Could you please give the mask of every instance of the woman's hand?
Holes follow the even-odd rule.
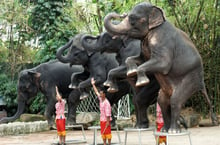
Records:
[[[94,85],[95,83],[95,82],[94,78],[91,78],[91,84]]]

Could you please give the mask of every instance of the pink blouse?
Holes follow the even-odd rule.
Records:
[[[56,119],[65,119],[64,110],[65,112],[65,103],[66,103],[64,99],[62,99],[59,103],[59,101],[55,104],[56,114]]]
[[[108,100],[106,98],[103,102],[100,96],[98,96],[100,103],[99,102],[100,106],[100,121],[107,121],[107,117],[111,116],[110,117],[110,120],[112,120],[111,115],[111,106]]]

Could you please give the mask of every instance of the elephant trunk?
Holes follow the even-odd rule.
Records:
[[[127,35],[129,30],[131,29],[131,25],[129,24],[128,17],[127,15],[120,15],[116,13],[109,13],[104,19],[104,26],[106,30],[110,33],[114,34],[115,35]],[[110,21],[114,18],[114,19],[123,18],[124,18],[123,21],[122,21],[118,24],[114,24]]]
[[[72,45],[72,41],[71,39],[68,43],[61,47],[57,50],[56,55],[57,59],[63,63],[69,63],[70,60],[68,60],[70,59],[65,56],[63,56],[64,51]]]
[[[86,35],[82,37],[81,41],[82,47],[88,51],[93,52],[100,51],[100,47],[97,47],[97,41],[98,37],[90,36],[91,35]]]
[[[12,122],[18,118],[19,118],[22,113],[24,112],[25,106],[25,102],[21,101],[19,103],[18,101],[18,106],[17,111],[14,116],[10,117],[3,117],[0,121],[0,123],[3,123]]]

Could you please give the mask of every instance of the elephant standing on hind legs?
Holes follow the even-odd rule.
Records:
[[[40,92],[46,97],[46,103],[45,116],[48,122],[49,128],[53,127],[54,123],[53,115],[55,115],[55,103],[57,102],[56,97],[56,93],[55,86],[59,87],[58,88],[60,93],[62,93],[63,98],[66,98],[68,106],[67,124],[74,124],[76,121],[76,107],[80,101],[79,99],[80,93],[78,90],[73,90],[68,88],[69,83],[70,85],[70,80],[72,73],[79,72],[83,70],[82,66],[76,65],[71,68],[66,64],[64,64],[56,60],[44,63],[43,63],[31,69],[22,70],[19,74],[18,82],[17,87],[17,92],[18,96],[17,97],[18,107],[17,111],[15,115],[11,117],[7,117],[0,119],[0,123],[11,122],[15,120],[20,117],[20,115],[24,112],[26,103]]]
[[[166,20],[161,9],[147,2],[142,2],[135,6],[128,15],[120,15],[115,13],[111,13],[106,16],[104,20],[104,25],[107,31],[115,35],[126,35],[130,37],[136,38],[141,40],[142,51],[146,57],[146,61],[142,64],[138,66],[131,64],[131,59],[127,59],[127,64],[132,67],[132,70],[128,70],[128,76],[136,74],[138,78],[136,84],[138,87],[149,83],[149,79],[146,79],[145,73],[154,73],[160,85],[160,90],[158,102],[161,107],[164,120],[164,131],[173,132],[179,132],[180,130],[177,120],[179,118],[181,109],[184,104],[195,92],[202,91],[209,105],[212,121],[214,125],[218,125],[217,119],[213,111],[213,107],[209,98],[205,87],[202,60],[200,55],[193,43],[187,35],[187,34],[174,26]],[[110,21],[114,18],[123,18],[122,22],[116,25]]]
[[[116,92],[119,90],[117,85],[117,81],[123,80],[127,80],[131,86],[133,90],[133,95],[132,100],[135,107],[136,121],[137,119],[136,124],[135,126],[139,128],[145,128],[149,127],[149,121],[148,117],[147,112],[148,107],[156,102],[157,100],[158,93],[159,89],[159,85],[157,81],[154,76],[155,75],[147,75],[150,77],[151,81],[149,85],[146,85],[142,87],[136,87],[135,85],[136,77],[127,77],[126,72],[127,74],[127,68],[125,62],[126,59],[131,56],[135,57],[139,57],[141,53],[140,40],[130,38],[122,37],[124,36],[114,38],[110,33],[106,32],[103,33],[95,37],[90,35],[84,35],[81,40],[82,46],[88,51],[93,52],[97,52],[116,53],[116,58],[119,64],[120,65],[112,69],[108,72],[108,77],[106,81],[105,80],[104,85],[108,86],[108,92]],[[143,60],[139,58],[138,62],[140,63]]]
[[[81,39],[83,36],[83,34],[77,34],[66,44],[58,49],[56,55],[59,60],[64,63],[70,63],[70,65],[81,65],[84,67],[84,71],[77,73],[73,74],[71,78],[71,83],[70,87],[75,88],[80,90],[82,98],[90,96],[89,95],[89,90],[90,92],[92,86],[91,83],[91,78],[94,78],[96,80],[96,84],[97,88],[104,87],[103,84],[107,78],[107,75],[110,70],[118,66],[118,63],[116,59],[114,54],[109,54],[105,53],[101,54],[100,52],[92,52],[85,49],[81,44]],[[119,91],[115,93],[111,93],[107,92],[106,95],[111,105],[112,105],[116,103],[125,95],[129,93],[130,93],[130,86],[127,81],[122,80],[117,82],[118,88],[119,86]],[[67,54],[63,55],[64,50],[68,50]],[[87,77],[82,78],[82,75],[85,76],[84,74],[87,74]],[[81,80],[78,82],[74,80],[76,80]],[[114,119],[114,116],[111,117]]]

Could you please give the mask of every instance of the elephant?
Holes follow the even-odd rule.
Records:
[[[118,66],[118,63],[116,59],[114,54],[109,54],[105,53],[101,54],[100,52],[91,52],[84,49],[81,44],[81,38],[82,38],[84,34],[77,34],[66,44],[58,49],[56,55],[58,59],[59,60],[64,63],[68,63],[71,65],[81,65],[84,67],[84,71],[80,73],[76,73],[72,75],[71,79],[71,83],[70,87],[73,88],[78,88],[82,94],[81,95],[82,99],[89,96],[89,93],[88,93],[91,89],[92,85],[91,84],[91,79],[93,76],[96,81],[96,86],[99,88],[105,88],[103,84],[107,78],[107,75],[110,70]],[[118,82],[119,90],[121,90],[115,93],[111,93],[107,92],[106,95],[111,105],[115,104],[116,103],[125,95],[129,93],[130,93],[130,86],[127,81],[122,80]],[[85,76],[83,81],[77,82],[78,78],[83,78],[80,76],[84,74],[88,74],[90,75],[86,78]],[[63,56],[63,53],[67,48],[68,50],[67,54]]]
[[[52,128],[54,124],[53,116],[55,113],[55,103],[57,102],[56,97],[56,93],[55,86],[57,86],[64,99],[65,97],[68,105],[68,109],[67,124],[74,124],[76,121],[76,108],[80,101],[79,99],[80,95],[80,91],[76,90],[69,89],[68,87],[72,73],[79,72],[83,71],[83,67],[79,65],[75,65],[70,68],[69,65],[61,63],[57,60],[53,60],[39,65],[33,68],[29,69],[25,69],[20,72],[18,80],[17,89],[18,96],[17,97],[18,106],[17,111],[14,116],[2,118],[0,121],[0,123],[10,122],[20,117],[20,115],[24,112],[25,106],[27,102],[36,96],[39,91],[46,97],[46,103],[45,116],[48,122],[49,127]]]
[[[95,52],[99,52],[116,53],[116,57],[119,64],[119,66],[109,71],[107,81],[105,81],[104,85],[106,85],[110,88],[110,92],[116,92],[118,91],[117,82],[118,80],[125,79],[129,82],[133,89],[133,95],[132,100],[135,107],[136,121],[137,119],[135,127],[140,128],[145,128],[149,127],[149,121],[146,109],[151,105],[154,104],[157,100],[158,93],[160,88],[158,83],[154,76],[155,75],[149,75],[151,81],[148,85],[141,87],[136,87],[134,81],[135,83],[135,78],[127,77],[126,72],[127,74],[127,68],[125,62],[126,58],[130,57],[131,56],[140,56],[141,53],[140,40],[130,38],[122,37],[117,37],[115,38],[109,33],[107,31],[96,37],[89,35],[84,35],[81,40],[82,45],[86,50]],[[140,63],[143,59],[143,58],[139,60]]]
[[[120,15],[115,13],[110,13],[105,16],[104,21],[104,28],[110,33],[117,36],[123,35],[141,40],[141,48],[146,60],[145,62],[138,66],[133,63],[132,59],[127,58],[126,62],[128,66],[131,66],[132,70],[128,70],[127,75],[130,76],[137,75],[137,80],[136,85],[141,86],[146,84],[150,81],[145,74],[154,73],[156,78],[160,85],[160,89],[158,98],[158,102],[161,107],[164,121],[163,131],[177,133],[181,131],[177,121],[179,117],[182,107],[189,98],[196,92],[201,91],[205,97],[210,108],[210,112],[213,125],[218,125],[217,119],[213,111],[213,107],[207,93],[204,81],[204,74],[202,60],[198,51],[186,33],[172,25],[164,16],[162,9],[147,2],[141,2],[133,7],[129,14]],[[122,21],[117,24],[114,24],[110,21],[115,18],[122,18]]]

